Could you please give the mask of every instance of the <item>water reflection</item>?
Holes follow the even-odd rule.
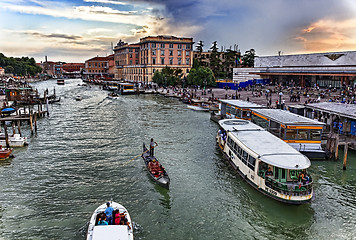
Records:
[[[169,190],[162,187],[156,184],[155,185],[155,190],[161,194],[161,197],[159,199],[160,205],[161,205],[167,209],[171,209],[171,198],[169,194]]]

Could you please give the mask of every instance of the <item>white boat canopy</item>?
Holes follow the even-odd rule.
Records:
[[[249,121],[236,119],[219,120],[219,125],[226,131],[232,133],[232,137],[246,147],[251,151],[257,155],[260,160],[266,163],[280,168],[297,170],[300,169],[306,169],[310,167],[311,163],[309,159],[289,145],[289,144],[265,130],[261,127]]]

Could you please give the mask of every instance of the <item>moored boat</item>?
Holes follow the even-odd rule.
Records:
[[[291,204],[301,204],[310,202],[313,197],[313,182],[311,176],[306,173],[311,164],[309,159],[279,138],[253,123],[245,120],[231,119],[219,120],[220,129],[217,135],[217,142],[224,155],[245,181],[262,193],[270,197],[279,201]]]
[[[127,225],[100,225],[98,224],[100,216],[103,216],[107,206],[105,203],[99,206],[93,213],[89,223],[87,234],[87,240],[103,240],[101,239],[110,240],[133,240],[133,228],[131,218],[126,208],[122,205],[118,203],[111,201],[110,204],[113,209],[114,209],[113,214],[113,223],[117,222],[115,218],[116,213],[125,214],[126,220]]]
[[[1,144],[0,147],[0,160],[5,160],[14,156],[11,155],[12,152],[12,149],[10,148],[2,148]]]
[[[170,181],[170,179],[165,169],[158,161],[155,156],[150,156],[149,150],[146,147],[144,143],[143,146],[143,151],[142,155],[141,155],[143,159],[147,170],[151,178],[159,185],[165,188],[169,189]],[[150,167],[149,166],[151,162],[156,162],[154,163],[158,164],[159,168],[157,171],[151,171]]]
[[[7,116],[17,111],[16,110],[15,108],[7,107],[6,108],[2,108],[1,110],[1,114],[5,115],[6,116]]]
[[[113,99],[119,99],[119,95],[117,93],[113,92],[112,92],[108,94],[108,98]]]
[[[20,134],[16,134],[12,135],[9,135],[8,138],[8,142],[10,147],[22,147],[26,145],[27,145],[27,138],[25,137],[21,137]],[[6,134],[2,133],[0,135],[0,145],[5,146],[6,146],[6,140],[5,135]]]
[[[209,105],[210,107],[209,103],[206,102],[201,100],[195,100],[193,99],[191,104],[187,105],[188,108],[196,111],[209,111]]]

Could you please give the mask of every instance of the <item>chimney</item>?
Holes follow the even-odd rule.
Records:
[[[47,56],[45,56],[45,62],[47,62]]]

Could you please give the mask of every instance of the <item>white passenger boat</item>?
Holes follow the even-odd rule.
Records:
[[[210,107],[209,103],[206,102],[201,100],[195,100],[193,99],[191,104],[187,105],[188,108],[196,111],[209,111],[209,107]]]
[[[126,208],[120,204],[112,201],[111,200],[110,205],[114,209],[113,213],[114,217],[116,212],[119,211],[119,213],[125,213],[128,225],[98,225],[99,218],[104,212],[107,207],[105,203],[99,206],[94,212],[90,220],[88,228],[87,236],[87,240],[133,240],[133,231],[132,222],[129,214]],[[113,221],[115,224],[115,217]]]
[[[8,135],[8,140],[10,148],[11,147],[22,147],[26,145],[27,145],[27,138],[25,137],[21,137],[20,134],[16,134],[12,135]],[[5,135],[6,134],[2,133],[0,135],[0,145],[5,146],[6,146],[6,142]]]
[[[308,175],[307,170],[311,164],[309,159],[279,138],[270,133],[259,126],[246,120],[231,119],[219,120],[220,129],[217,135],[217,142],[225,157],[227,157],[231,164],[246,181],[256,189],[266,195],[272,198],[286,203],[295,204],[301,204],[311,202],[313,195],[312,178]]]
[[[135,84],[129,83],[123,82],[125,83],[119,83],[118,86],[118,91],[121,95],[125,95],[134,94],[136,93],[134,85]]]

